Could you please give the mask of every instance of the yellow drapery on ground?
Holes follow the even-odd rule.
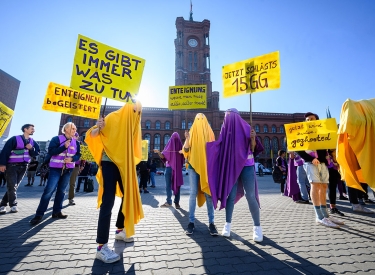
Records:
[[[375,176],[372,157],[375,151],[375,99],[355,101],[348,99],[343,104],[340,117],[340,124],[338,132],[337,157],[343,179],[349,187],[355,188],[363,191],[360,182],[367,183],[374,191],[375,187]]]
[[[134,225],[138,223],[144,216],[140,197],[136,172],[136,166],[140,161],[142,157],[141,136],[141,104],[138,102],[134,104],[126,104],[118,110],[109,114],[105,119],[105,127],[101,130],[99,135],[95,137],[91,137],[90,133],[96,126],[88,130],[86,136],[85,140],[89,147],[90,151],[99,167],[96,177],[99,183],[98,198],[98,209],[102,203],[103,187],[103,179],[100,165],[103,149],[107,155],[116,165],[119,169],[121,175],[122,183],[124,190],[124,194],[122,194],[118,185],[116,187],[116,196],[120,197],[124,196],[124,202],[122,208],[122,212],[125,217],[125,227],[127,238],[135,234]]]
[[[204,114],[198,112],[189,132],[190,136],[189,145],[191,149],[187,153],[183,150],[185,159],[186,157],[189,162],[196,172],[200,177],[200,181],[198,184],[198,196],[197,194],[198,206],[201,207],[205,202],[205,197],[203,192],[209,195],[211,195],[208,182],[207,166],[206,149],[206,143],[216,140],[214,134],[209,124],[207,119]]]

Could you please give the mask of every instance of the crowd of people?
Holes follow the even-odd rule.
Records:
[[[189,235],[193,234],[195,229],[195,214],[196,206],[201,207],[206,203],[209,233],[213,236],[219,235],[215,222],[215,209],[225,209],[225,223],[222,228],[221,235],[230,238],[232,221],[235,204],[245,195],[253,222],[252,239],[256,242],[263,242],[263,232],[260,222],[260,204],[255,165],[255,159],[264,149],[254,130],[240,115],[237,109],[232,108],[226,111],[220,134],[217,141],[204,113],[198,113],[189,131],[185,131],[183,144],[178,132],[173,133],[163,151],[154,150],[165,165],[165,179],[166,201],[159,206],[165,208],[174,207],[180,209],[180,189],[183,184],[182,167],[186,162],[188,171],[190,188],[189,203],[189,221],[184,232]],[[96,176],[99,185],[98,192],[98,203],[99,213],[96,238],[97,246],[96,258],[106,263],[119,261],[120,256],[108,247],[111,216],[116,196],[121,197],[121,204],[117,214],[115,239],[127,242],[134,242],[135,226],[144,216],[140,193],[149,193],[146,182],[151,181],[151,187],[155,187],[156,164],[154,160],[150,162],[142,161],[141,129],[140,125],[142,110],[140,102],[127,103],[118,110],[98,119],[96,125],[87,131],[85,141],[96,163],[99,167]],[[289,167],[285,158],[286,152],[280,149],[274,168],[279,175],[281,193],[291,197],[297,203],[308,204],[311,199],[316,216],[316,222],[325,226],[338,228],[344,223],[331,215],[345,216],[336,206],[336,187],[341,186],[340,199],[347,199],[345,186],[341,180],[339,169],[334,150],[324,150],[289,152]],[[62,134],[52,138],[48,150],[48,156],[40,168],[41,181],[39,185],[45,186],[38,206],[30,224],[35,225],[41,222],[54,192],[52,218],[66,219],[67,215],[61,212],[66,189],[69,184],[69,205],[75,205],[74,194],[80,191],[81,181],[85,181],[83,191],[88,191],[87,180],[90,169],[90,163],[81,159],[79,138],[74,123],[68,122],[61,129]],[[27,170],[28,186],[33,185],[38,163],[36,159],[39,153],[39,146],[31,137],[34,132],[34,125],[27,124],[22,127],[23,134],[9,139],[0,154],[0,180],[5,176],[7,191],[1,201],[0,213],[5,214],[8,203],[12,212],[17,212],[17,189]],[[369,198],[356,189],[348,187],[348,193],[355,212],[374,213],[359,203],[362,198],[370,203]],[[306,121],[320,119],[315,113],[305,113]],[[330,212],[327,208],[326,197],[327,186],[329,190]]]

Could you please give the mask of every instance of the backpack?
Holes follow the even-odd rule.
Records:
[[[283,174],[282,172],[277,165],[276,163],[273,168],[272,175],[273,179],[275,183],[282,183],[283,179]]]

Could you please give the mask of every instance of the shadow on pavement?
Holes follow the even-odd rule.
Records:
[[[108,264],[104,263],[101,261],[97,259],[95,259],[92,267],[92,273],[93,275],[106,274],[135,274],[134,265],[131,265],[127,271],[125,271],[123,260],[123,258],[121,258],[119,262]]]

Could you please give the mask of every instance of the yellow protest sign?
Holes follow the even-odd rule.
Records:
[[[337,124],[335,118],[331,118],[329,119],[319,120],[313,121],[296,123],[288,124],[284,124],[285,129],[287,137],[287,146],[289,151],[319,150],[320,149],[332,149],[336,148],[338,134],[337,136]]]
[[[145,64],[145,60],[141,58],[111,47],[79,34],[77,43],[70,86],[75,89],[99,96],[105,97],[120,101],[127,101],[130,94],[133,98],[138,92]]]
[[[74,90],[69,87],[54,83],[50,82],[45,96],[42,108],[44,110],[69,114],[84,117],[96,119],[99,117],[102,98],[97,95],[87,94],[89,93]]]
[[[142,161],[148,161],[148,152],[149,154],[148,148],[149,148],[148,144],[148,140],[142,140]]]
[[[168,93],[168,108],[172,110],[183,109],[207,109],[207,85],[185,85],[183,86],[170,86]]]
[[[1,102],[0,103],[0,137],[2,136],[11,120],[14,113],[14,111]]]
[[[280,70],[279,51],[270,53],[238,62],[223,66],[222,69],[222,75],[224,91],[223,94],[225,98],[240,95],[274,89],[278,89],[280,86]]]
[[[88,148],[88,146],[84,145],[80,145],[81,160],[85,160],[91,162],[95,162],[95,161],[91,153]]]

